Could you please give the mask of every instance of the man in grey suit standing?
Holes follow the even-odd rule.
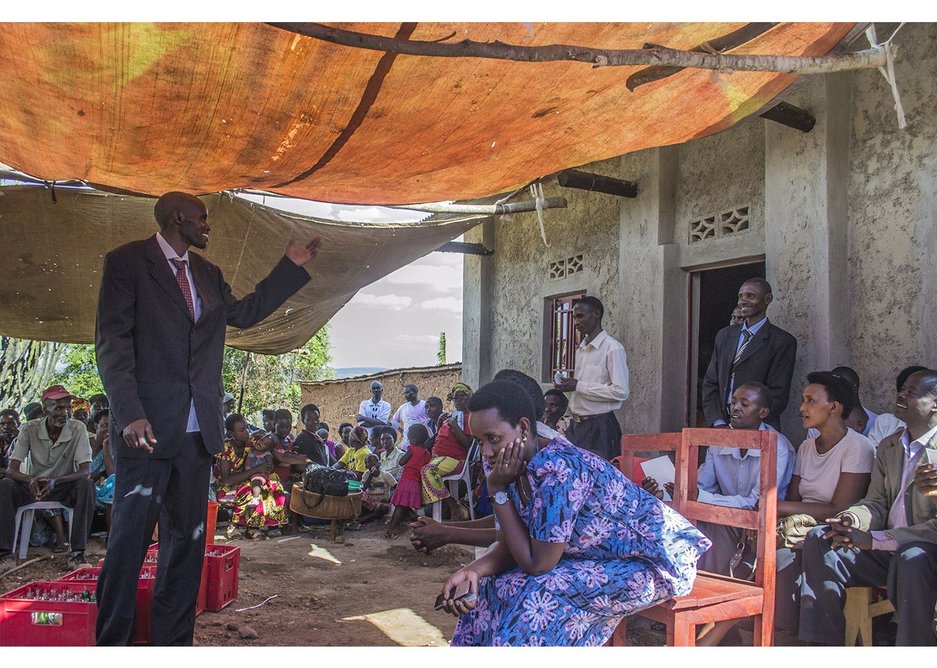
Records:
[[[748,382],[762,383],[769,388],[771,395],[771,411],[764,422],[780,430],[780,417],[788,403],[798,341],[792,335],[769,322],[766,315],[767,308],[773,299],[772,288],[764,278],[752,278],[743,283],[738,292],[738,308],[744,320],[742,324],[725,327],[717,333],[712,357],[703,382],[702,397],[704,414],[707,424],[713,426],[727,426],[730,420],[728,408],[734,389]]]
[[[106,559],[98,584],[97,644],[126,646],[132,642],[138,574],[157,519],[160,523],[160,545],[152,611],[152,644],[157,645],[191,645],[205,542],[205,526],[211,460],[223,445],[223,421],[221,369],[226,326],[248,327],[262,321],[311,278],[303,266],[317,255],[320,238],[301,245],[289,241],[282,259],[250,295],[237,300],[218,268],[188,248],[206,249],[211,233],[206,206],[195,196],[172,191],[158,199],[154,213],[160,229],[157,235],[119,247],[105,256],[96,323],[96,353],[100,374],[111,402],[110,441],[117,466],[111,528]]]

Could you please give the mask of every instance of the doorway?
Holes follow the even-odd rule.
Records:
[[[690,272],[690,302],[691,316],[690,320],[689,383],[688,391],[689,403],[686,424],[698,427],[706,427],[702,409],[702,382],[712,357],[715,338],[718,331],[729,324],[731,314],[736,306],[738,290],[745,280],[755,277],[765,277],[765,263],[763,259],[759,261],[712,269]]]

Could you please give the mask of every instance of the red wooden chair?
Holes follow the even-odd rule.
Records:
[[[701,571],[699,571],[692,590],[688,595],[664,602],[637,614],[666,624],[666,644],[674,646],[695,646],[697,624],[752,617],[755,624],[755,645],[773,645],[775,586],[776,471],[777,435],[772,431],[687,428],[681,433],[623,435],[620,468],[625,475],[634,474],[634,453],[639,451],[676,452],[673,508],[693,522],[701,520],[718,524],[757,530],[759,538],[756,549],[757,561],[753,582]],[[760,498],[757,511],[718,506],[697,502],[697,475],[700,446],[751,448],[760,449]],[[618,626],[609,644],[623,646],[628,623],[626,617]]]

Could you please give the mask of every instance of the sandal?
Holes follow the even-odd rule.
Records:
[[[69,552],[71,552],[71,545],[67,542],[58,544],[52,548],[52,552],[58,554]]]
[[[277,538],[282,536],[282,530],[277,527],[267,530],[267,536],[271,538]]]
[[[66,564],[69,569],[74,570],[91,566],[85,556],[84,551],[77,551],[71,553],[67,559]]]

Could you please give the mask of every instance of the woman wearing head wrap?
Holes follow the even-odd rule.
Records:
[[[91,414],[91,407],[88,401],[79,397],[73,397],[71,400],[71,408],[72,418],[80,421],[88,427]]]
[[[351,430],[348,435],[349,447],[335,466],[336,468],[345,469],[356,474],[359,479],[367,471],[366,458],[372,452],[367,446],[369,438],[368,430],[363,427],[359,426]]]
[[[468,425],[468,414],[465,410],[466,405],[472,394],[471,388],[467,384],[459,382],[455,384],[447,398],[452,401],[455,408],[451,413],[443,413],[438,419],[438,430],[433,442],[432,449],[433,458],[422,468],[421,479],[423,491],[423,499],[425,503],[446,502],[451,519],[460,519],[461,510],[456,500],[452,497],[442,478],[450,475],[460,473],[466,464],[467,453],[472,441],[472,435]]]

